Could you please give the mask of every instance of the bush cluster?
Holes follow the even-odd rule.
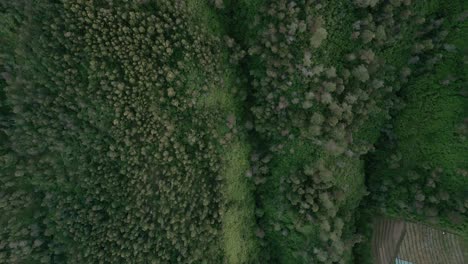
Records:
[[[361,236],[349,236],[344,234],[346,231],[345,222],[350,220],[351,215],[347,212],[340,210],[345,202],[345,195],[343,190],[337,186],[333,176],[334,168],[327,167],[324,160],[320,160],[315,164],[305,167],[301,171],[294,173],[289,177],[284,180],[286,184],[285,194],[290,203],[302,216],[299,222],[310,223],[318,227],[318,234],[319,240],[307,251],[302,253],[303,257],[315,259],[319,263],[347,263],[346,252],[349,252],[356,243],[360,242]]]
[[[248,54],[261,65],[251,70],[253,90],[255,101],[251,110],[255,118],[255,129],[263,137],[274,142],[283,141],[300,137],[313,142],[328,153],[337,156],[344,154],[356,157],[370,150],[370,143],[353,141],[353,136],[367,121],[369,117],[387,113],[393,102],[390,95],[399,88],[391,69],[372,49],[379,46],[377,39],[361,39],[360,48],[346,55],[343,59],[346,63],[342,65],[324,65],[314,61],[322,43],[326,43],[327,34],[325,22],[315,9],[316,5],[308,2],[299,4],[294,2],[278,1],[265,8],[257,20],[259,25],[268,25],[264,28],[257,29],[259,35],[256,42],[250,43]],[[380,27],[391,32],[389,25],[385,24],[386,20],[374,21],[370,13],[366,18],[356,22],[354,26],[359,34],[373,33]]]
[[[468,197],[463,194],[450,192],[442,182],[450,176],[441,168],[433,168],[430,166],[420,166],[412,170],[408,170],[406,174],[386,178],[381,182],[373,181],[370,187],[373,195],[372,198],[383,213],[394,215],[395,213],[418,220],[423,220],[434,225],[449,226],[453,226],[454,230],[461,229],[463,224],[468,220]],[[466,177],[466,170],[459,170],[460,177]]]

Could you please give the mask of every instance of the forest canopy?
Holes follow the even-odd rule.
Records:
[[[468,105],[467,101],[468,51],[468,3],[464,1],[426,0],[273,0],[21,0],[0,2],[0,263],[204,263],[208,264],[319,263],[376,263],[371,253],[372,222],[378,217],[401,219],[432,226],[468,239]]]

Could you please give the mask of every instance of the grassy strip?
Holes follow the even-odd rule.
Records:
[[[253,184],[245,176],[246,171],[250,168],[249,156],[251,151],[245,133],[240,125],[243,114],[243,101],[239,94],[239,89],[246,89],[240,84],[235,84],[238,76],[234,65],[230,65],[228,59],[228,51],[224,49],[224,63],[219,65],[223,70],[225,87],[211,91],[202,101],[202,105],[208,109],[221,109],[226,117],[236,118],[236,126],[240,129],[239,135],[227,146],[221,150],[223,163],[223,174],[225,182],[222,191],[226,206],[222,215],[222,238],[226,263],[236,264],[255,263],[259,253],[259,245],[255,233],[256,224],[254,212],[255,206]],[[189,0],[189,7],[199,24],[208,30],[209,34],[222,38],[226,31],[220,22],[221,18],[213,6],[209,6],[205,0]],[[220,134],[226,131],[226,124],[222,123],[219,127]]]

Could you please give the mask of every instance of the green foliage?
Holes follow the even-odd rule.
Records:
[[[460,23],[461,12],[465,9],[463,1],[449,2],[434,0],[433,1],[415,2],[411,12],[418,18],[405,22],[400,28],[403,37],[398,40],[398,44],[386,49],[384,56],[396,66],[401,69],[400,80],[406,83],[399,93],[404,103],[397,107],[392,115],[394,119],[382,128],[382,136],[377,145],[377,152],[369,155],[366,169],[371,195],[361,206],[359,214],[359,231],[368,237],[372,236],[372,219],[374,215],[380,214],[422,222],[466,236],[466,226],[452,222],[463,219],[464,210],[462,204],[466,196],[466,183],[463,179],[460,168],[466,167],[463,158],[466,147],[463,141],[457,141],[452,124],[460,124],[467,111],[463,106],[464,97],[452,95],[459,93],[463,86],[465,73],[463,73],[463,54],[467,54],[461,47],[466,46],[466,22]],[[368,241],[354,249],[358,263],[373,263],[370,253],[371,243]],[[429,180],[434,174],[438,175],[435,180]],[[442,195],[445,200],[439,200],[438,195]],[[405,56],[396,56],[396,54],[405,54]],[[431,49],[425,51],[425,46]]]
[[[63,0],[59,1],[3,1],[0,8],[0,263],[369,263],[369,244],[360,233],[368,237],[372,234],[367,220],[376,212],[428,222],[466,235],[467,212],[466,181],[466,90],[466,13],[459,18],[463,1],[359,0],[350,1],[170,0],[104,0],[82,1]],[[366,192],[366,182],[371,193],[361,212],[355,212]],[[376,152],[364,157],[372,150],[381,132]]]
[[[380,26],[380,31],[393,32],[395,26],[386,24],[387,20],[374,21],[369,11],[363,14],[351,4],[335,1],[317,4],[309,2],[278,1],[273,3],[261,3],[257,5],[231,4],[226,5],[226,15],[232,14],[228,10],[250,13],[245,26],[250,29],[245,32],[235,33],[234,37],[248,51],[243,60],[248,69],[252,92],[247,103],[253,116],[254,130],[251,134],[256,140],[261,139],[252,158],[252,167],[248,174],[257,186],[259,229],[258,235],[265,247],[264,258],[271,262],[291,263],[321,261],[325,263],[351,262],[351,247],[361,239],[354,236],[353,211],[364,194],[363,174],[359,157],[372,149],[371,145],[377,136],[373,136],[369,141],[361,136],[360,131],[368,129],[378,136],[378,125],[374,128],[367,124],[375,119],[384,120],[393,104],[393,96],[396,72],[381,59],[382,32],[377,39],[372,32]],[[328,221],[336,216],[344,217],[347,224],[338,233],[320,235],[318,223],[306,220],[320,217],[324,221]],[[319,160],[332,168],[321,176],[327,179],[327,184],[321,187],[320,183],[304,179],[306,171],[316,171]],[[351,41],[354,29],[373,36]],[[352,25],[360,17],[359,27]],[[336,244],[327,243],[329,236]],[[333,255],[322,253],[335,250]],[[341,14],[345,20],[336,20]],[[335,202],[338,196],[341,202]]]
[[[7,136],[7,143],[1,150],[2,184],[1,197],[2,205],[0,262],[17,263],[196,263],[200,262],[221,263],[224,258],[221,234],[225,201],[223,194],[224,184],[221,150],[236,137],[233,125],[226,132],[220,130],[226,119],[220,108],[203,108],[202,97],[212,90],[223,88],[222,73],[218,67],[224,57],[219,49],[221,40],[205,32],[194,23],[185,4],[168,1],[148,1],[131,3],[126,1],[63,1],[59,3],[39,4],[31,10],[24,2],[1,16],[3,21],[11,24],[10,13],[31,18],[19,22],[23,30],[19,36],[15,55],[8,47],[5,67],[8,76],[6,86],[2,80],[2,102],[11,112],[8,126],[2,128],[2,137]],[[195,80],[189,78],[194,65],[200,68]],[[2,28],[2,36],[15,36],[7,31]]]
[[[371,188],[374,192],[374,198],[378,207],[382,207],[385,214],[418,220],[467,236],[466,191],[468,184],[466,180],[466,169],[468,165],[464,156],[467,146],[466,142],[463,138],[463,121],[467,114],[466,97],[458,95],[466,82],[466,71],[463,66],[466,52],[464,48],[467,38],[466,22],[455,19],[460,15],[456,12],[443,23],[438,20],[427,19],[424,29],[420,34],[423,38],[420,42],[415,43],[413,47],[426,47],[430,45],[431,55],[421,55],[416,63],[415,77],[409,80],[407,87],[401,92],[407,106],[396,117],[381,141],[381,147],[372,158],[370,169]],[[421,48],[413,49],[413,53],[421,54]],[[423,39],[430,37],[431,42]],[[452,34],[447,35],[448,29]]]

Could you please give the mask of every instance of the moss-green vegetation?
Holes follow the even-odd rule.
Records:
[[[427,20],[419,25],[412,23],[405,26],[405,36],[399,43],[399,52],[411,56],[410,62],[413,73],[408,82],[399,93],[404,104],[403,110],[393,112],[394,118],[382,130],[382,135],[377,146],[377,151],[368,156],[367,170],[372,198],[364,203],[360,213],[360,231],[370,238],[372,234],[371,219],[375,214],[420,221],[467,237],[466,203],[468,184],[465,171],[468,166],[465,158],[468,146],[464,139],[466,132],[464,123],[467,115],[467,101],[463,91],[466,81],[466,51],[467,35],[466,12],[467,4],[462,1],[434,1],[418,1],[412,11]],[[370,243],[364,243],[356,249],[359,263],[372,263],[370,256]],[[426,55],[422,55],[416,47],[432,39],[434,46]],[[388,59],[392,59],[398,64],[403,61],[391,51],[388,55]],[[416,40],[407,36],[417,36]]]
[[[464,1],[358,0],[347,1],[281,0],[137,0],[81,0],[35,1],[0,2],[0,262],[10,263],[332,263],[371,263],[369,243],[361,243],[371,236],[370,219],[376,213],[428,222],[466,235],[467,139],[466,68],[467,23],[459,17],[466,8]]]
[[[446,23],[439,29],[449,33],[444,42],[434,48],[434,52],[419,67],[420,74],[412,78],[401,92],[406,107],[395,117],[387,134],[382,140],[381,147],[375,154],[371,163],[370,177],[373,189],[384,188],[382,196],[375,198],[384,203],[378,205],[387,208],[385,212],[391,215],[411,218],[436,224],[467,236],[466,204],[468,184],[466,173],[467,164],[466,154],[468,147],[465,137],[466,133],[467,100],[463,92],[467,80],[466,61],[467,52],[466,45],[468,38],[467,22],[458,19],[463,9],[456,5],[449,17],[445,16]],[[433,58],[439,58],[436,62],[432,63]],[[386,185],[381,188],[381,181]]]
[[[222,230],[223,248],[226,263],[256,263],[259,252],[259,244],[254,234],[256,226],[254,213],[255,205],[253,194],[253,184],[244,176],[250,165],[249,161],[250,147],[247,142],[246,135],[240,124],[243,113],[243,98],[241,90],[246,88],[238,82],[237,69],[229,66],[229,55],[227,50],[223,49],[220,55],[223,59],[222,63],[218,64],[219,71],[223,76],[223,86],[211,90],[201,98],[199,104],[209,111],[217,111],[221,110],[226,118],[224,122],[219,125],[219,133],[231,133],[234,137],[229,145],[221,149],[223,164],[222,174],[225,181],[222,191],[225,204],[222,216]],[[188,8],[196,21],[212,35],[218,36],[221,40],[225,32],[224,26],[220,24],[221,18],[214,7],[209,5],[206,1],[193,0],[188,2]],[[217,45],[225,44],[222,42]]]

